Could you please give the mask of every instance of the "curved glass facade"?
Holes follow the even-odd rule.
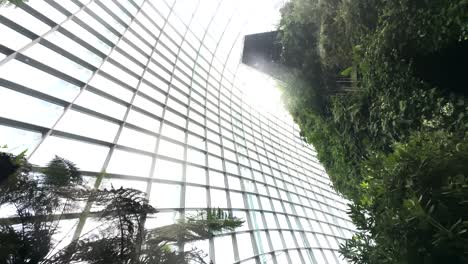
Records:
[[[160,212],[147,226],[165,225],[207,207],[221,207],[246,220],[244,226],[231,233],[220,234],[212,239],[185,246],[203,249],[214,263],[345,263],[338,254],[339,243],[352,235],[353,226],[345,214],[346,202],[332,190],[328,177],[316,158],[313,148],[304,144],[293,121],[283,109],[264,109],[261,102],[270,100],[268,86],[272,85],[268,78],[240,64],[243,35],[272,28],[279,4],[268,1],[202,0],[73,0],[68,1],[32,0],[18,8],[0,7],[0,144],[8,144],[8,151],[18,153],[26,149],[32,164],[44,165],[56,155],[70,159],[82,169],[90,183],[96,186],[132,187],[146,192],[150,201]],[[91,218],[81,227],[76,219],[63,220],[64,243],[96,226]]]

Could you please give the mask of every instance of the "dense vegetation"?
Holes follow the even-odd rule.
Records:
[[[306,141],[313,144],[336,189],[352,202],[349,214],[360,231],[341,248],[343,255],[352,263],[468,263],[468,105],[466,99],[468,92],[466,76],[468,68],[468,0],[321,0],[293,0],[283,6],[279,41],[283,44],[282,62],[293,70],[283,78],[284,103],[301,128],[301,133]]]
[[[54,158],[44,169],[35,168],[28,164],[23,155],[16,156],[6,153],[0,152],[0,206],[2,213],[0,220],[0,263],[10,264],[37,263],[82,263],[105,264],[113,263],[128,264],[148,264],[152,263],[165,264],[205,263],[206,253],[190,246],[178,248],[185,243],[211,238],[216,232],[231,231],[242,225],[243,221],[220,210],[210,209],[195,216],[188,216],[176,223],[151,229],[144,228],[146,219],[157,216],[157,211],[148,203],[143,192],[131,188],[107,189],[91,188],[86,185],[80,172],[72,162],[59,157]],[[85,232],[71,240],[71,243],[63,243],[62,239],[69,230],[60,231],[61,220],[74,219],[81,213],[86,202],[93,202],[92,211],[82,215],[80,221],[84,220],[85,215],[96,220],[96,226],[89,232]]]

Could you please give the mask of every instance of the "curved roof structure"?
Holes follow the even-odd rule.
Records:
[[[155,226],[167,224],[207,207],[221,207],[246,220],[244,226],[231,233],[225,233],[193,245],[208,252],[208,259],[217,264],[232,263],[345,263],[338,254],[339,244],[351,236],[354,227],[345,213],[346,203],[330,186],[330,180],[315,156],[314,149],[301,140],[297,126],[281,106],[272,80],[240,63],[243,35],[274,30],[281,1],[193,0],[31,0],[18,8],[0,6],[0,144],[8,144],[8,151],[17,153],[27,149],[28,159],[34,164],[43,165],[56,155],[72,160],[83,170],[92,185],[103,171],[107,176],[98,184],[137,188],[146,192],[149,200],[161,213],[147,225]],[[76,230],[78,219],[68,219],[61,222],[63,244],[71,240],[71,234],[86,232],[96,227],[96,222],[89,218],[83,228]]]

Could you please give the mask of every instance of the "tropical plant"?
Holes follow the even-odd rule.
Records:
[[[92,263],[96,264],[119,263],[145,264],[154,263],[186,263],[190,262],[205,263],[203,251],[196,249],[183,250],[183,244],[194,241],[208,239],[218,232],[232,230],[242,225],[243,221],[219,209],[210,209],[195,216],[185,218],[174,224],[153,229],[144,229],[147,218],[157,215],[157,211],[147,201],[143,192],[129,188],[92,189],[85,185],[81,173],[73,163],[60,157],[55,157],[46,167],[41,169],[31,166],[26,160],[23,154],[17,156],[0,152],[0,164],[7,177],[0,186],[0,208],[4,211],[11,210],[12,214],[0,219],[0,263]],[[57,233],[59,222],[64,217],[81,210],[79,203],[91,202],[96,209],[87,217],[93,217],[98,220],[100,228],[88,234],[84,234],[59,250],[52,236]]]
[[[462,165],[468,162],[468,151],[465,147],[468,130],[467,83],[461,70],[467,68],[468,58],[468,2],[464,0],[445,1],[379,0],[348,1],[330,0],[291,0],[282,10],[280,41],[283,45],[283,59],[287,66],[295,67],[295,76],[281,84],[285,105],[301,129],[301,135],[304,140],[314,145],[319,159],[326,169],[335,189],[351,201],[349,215],[360,231],[342,247],[342,253],[353,263],[467,263],[466,200],[467,195],[466,182],[467,168]]]

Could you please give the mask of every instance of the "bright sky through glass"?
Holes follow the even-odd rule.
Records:
[[[345,213],[345,202],[332,189],[327,175],[315,156],[314,150],[303,142],[291,117],[283,107],[280,91],[271,77],[240,63],[244,35],[276,30],[280,17],[279,10],[286,0],[97,0],[58,1],[31,0],[22,8],[0,7],[0,145],[8,144],[6,151],[18,153],[28,148],[30,163],[43,166],[56,155],[69,159],[85,171],[91,187],[102,171],[107,172],[101,187],[131,187],[147,192],[150,203],[162,211],[146,224],[153,227],[174,223],[177,218],[195,214],[198,210],[208,207],[220,207],[245,220],[245,225],[231,233],[217,235],[211,239],[184,246],[195,246],[206,251],[215,264],[236,263],[269,263],[273,258],[278,263],[338,263],[338,244],[350,236],[354,228]],[[60,235],[69,238],[77,224],[75,219],[62,222]],[[95,228],[96,222],[89,219],[82,234]],[[8,213],[5,208],[0,208],[0,214]]]
[[[276,81],[268,75],[254,69],[245,65],[241,64],[238,69],[236,76],[236,81],[243,93],[241,98],[257,110],[270,113],[280,118],[291,119],[285,110],[281,101],[281,93],[277,87]],[[287,0],[259,0],[257,1],[244,1],[248,16],[248,21],[242,32],[242,36],[250,34],[273,31],[276,30],[280,19],[280,14],[279,10]],[[243,42],[243,37],[238,40]]]
[[[237,79],[239,87],[242,91],[243,100],[259,111],[265,111],[279,117],[288,116],[283,106],[281,99],[281,93],[277,86],[276,80],[265,74],[245,65],[241,65],[237,73],[238,79]]]

